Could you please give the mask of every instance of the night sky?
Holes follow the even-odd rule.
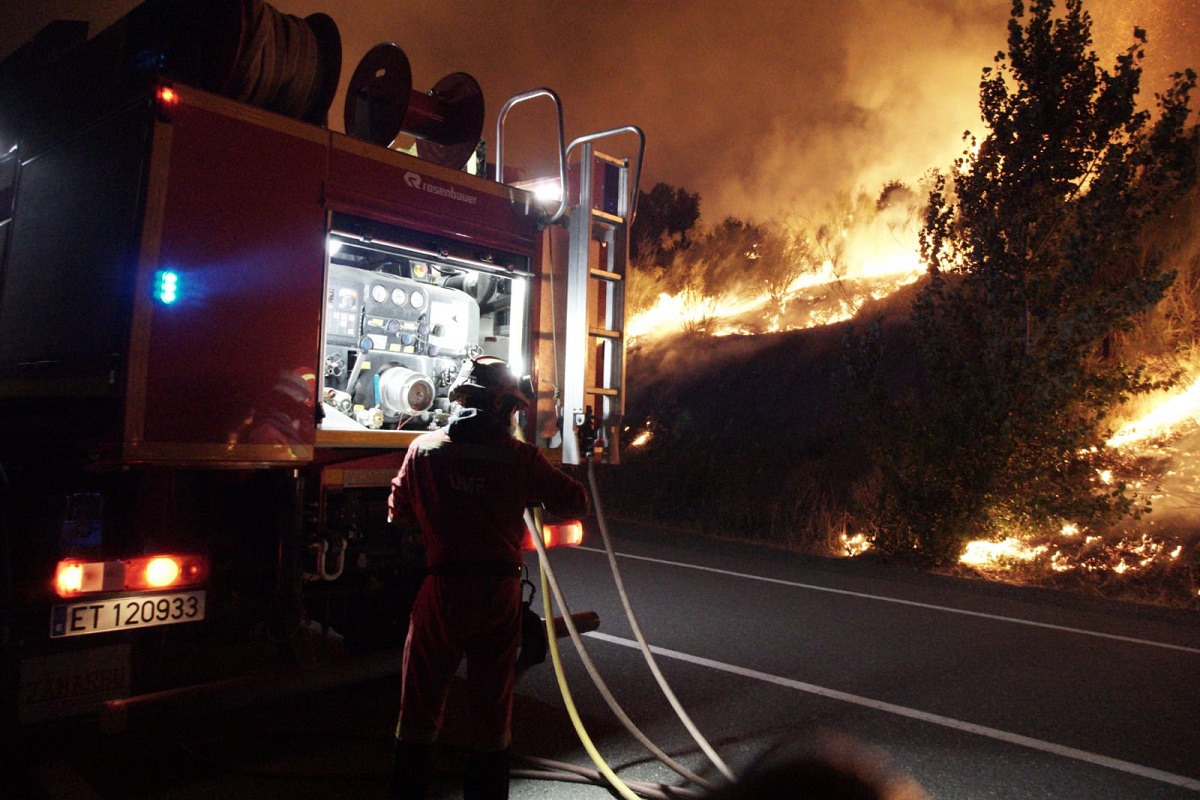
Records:
[[[568,140],[583,133],[630,124],[643,128],[649,140],[643,189],[661,180],[701,193],[705,221],[714,222],[729,214],[760,220],[794,214],[811,215],[838,192],[861,189],[874,193],[889,179],[916,181],[929,167],[946,166],[962,149],[963,130],[981,131],[977,108],[979,72],[1005,44],[1008,0],[739,0],[608,0],[497,0],[402,2],[383,0],[279,0],[271,4],[282,12],[304,16],[321,10],[336,19],[344,41],[341,89],[330,111],[331,128],[341,129],[343,90],[358,60],[377,42],[394,41],[406,51],[412,65],[414,90],[426,91],[448,72],[467,71],[481,83],[489,110],[483,137],[493,139],[496,112],[510,95],[548,85],[563,98]],[[1185,67],[1200,69],[1200,0],[1091,0],[1096,50],[1107,67],[1128,44],[1134,24],[1147,28],[1150,39],[1142,90],[1147,99],[1164,86],[1167,74]],[[128,0],[8,0],[0,5],[0,55],[6,55],[53,18],[89,19],[97,32],[137,4]],[[535,174],[553,170],[550,105],[536,100],[514,111],[506,128],[506,159]],[[628,146],[601,147],[623,155]]]

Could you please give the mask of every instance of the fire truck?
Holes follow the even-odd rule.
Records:
[[[645,139],[628,125],[565,141],[561,101],[551,89],[534,89],[509,99],[496,115],[495,138],[485,144],[483,92],[468,73],[452,73],[426,92],[413,89],[409,62],[398,44],[382,43],[362,56],[345,92],[342,134],[327,124],[343,61],[337,24],[324,14],[295,18],[257,0],[150,0],[90,39],[84,22],[56,22],[0,64],[0,505],[3,677],[9,730],[92,716],[115,725],[217,687],[281,686],[296,676],[337,674],[382,653],[393,672],[423,565],[416,537],[386,524],[387,486],[413,438],[448,421],[448,389],[467,359],[494,354],[533,379],[538,403],[518,420],[520,433],[563,464],[617,460],[624,389],[624,292],[628,239]],[[503,165],[505,122],[517,108],[524,117],[550,121],[550,176],[523,176]],[[538,183],[559,186],[560,199],[541,200]],[[595,148],[601,141],[629,155],[609,156]]]

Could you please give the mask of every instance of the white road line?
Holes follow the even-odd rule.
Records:
[[[1200,780],[1030,737],[832,689],[651,645],[650,649],[657,655],[816,695],[961,731],[1111,769],[1195,791],[1200,791]],[[637,650],[640,645],[635,641],[598,632],[588,632],[585,636]]]
[[[1194,654],[1200,654],[1200,648],[1161,642],[1030,620],[902,599],[891,597],[772,578],[699,565],[623,553],[616,553],[619,557],[684,568],[797,588],[879,601],[1035,627]],[[603,548],[580,547],[572,548],[591,552],[606,553]]]

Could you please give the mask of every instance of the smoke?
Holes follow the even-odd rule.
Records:
[[[915,183],[930,167],[944,167],[963,150],[962,133],[982,131],[977,109],[979,73],[1005,45],[1009,0],[812,0],[799,4],[762,0],[611,0],[603,3],[544,0],[405,2],[385,0],[274,0],[277,10],[302,16],[322,10],[335,18],[343,35],[343,87],[330,111],[330,127],[341,129],[344,88],[358,60],[378,41],[394,41],[406,50],[413,67],[414,88],[424,92],[449,72],[467,71],[480,80],[489,109],[484,138],[494,139],[495,113],[509,96],[546,85],[562,96],[568,137],[634,123],[644,129],[648,140],[643,187],[662,181],[701,193],[705,220],[713,223],[728,215],[757,219],[816,214],[829,197],[849,191],[877,192],[889,179]],[[1200,66],[1200,0],[1090,0],[1097,51],[1106,66],[1127,46],[1135,23],[1150,31],[1143,91],[1149,100],[1174,70]],[[50,19],[64,17],[91,19],[96,32],[136,4],[127,0],[11,0],[0,9],[0,54],[7,54]],[[513,110],[506,126],[506,160],[534,178],[555,171],[553,115],[548,102],[532,101]],[[630,136],[600,146],[618,156],[636,153]]]

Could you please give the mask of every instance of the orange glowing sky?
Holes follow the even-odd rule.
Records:
[[[415,89],[426,90],[449,72],[468,71],[481,82],[490,112],[483,135],[493,139],[495,111],[514,93],[542,86],[552,87],[563,97],[568,139],[595,130],[636,123],[646,131],[648,146],[644,188],[662,180],[701,193],[705,219],[714,222],[728,214],[757,219],[809,212],[836,192],[861,188],[874,193],[889,179],[914,180],[932,166],[944,166],[962,150],[961,133],[978,129],[977,90],[980,71],[1004,45],[1008,0],[809,0],[805,2],[698,0],[540,0],[405,2],[390,0],[276,0],[276,9],[301,16],[323,10],[336,19],[343,35],[343,87],[361,56],[376,42],[391,40],[403,46],[412,63]],[[1095,19],[1096,48],[1107,65],[1127,43],[1134,23],[1147,28],[1151,37],[1143,89],[1149,98],[1172,70],[1200,65],[1200,0],[1092,0],[1086,4]],[[96,32],[137,4],[129,0],[10,0],[0,5],[0,56],[8,53],[52,18],[90,19]],[[531,104],[511,117],[506,139],[515,149],[505,157],[536,172],[551,170],[551,143],[548,108]],[[341,93],[331,109],[331,126],[340,129]]]

